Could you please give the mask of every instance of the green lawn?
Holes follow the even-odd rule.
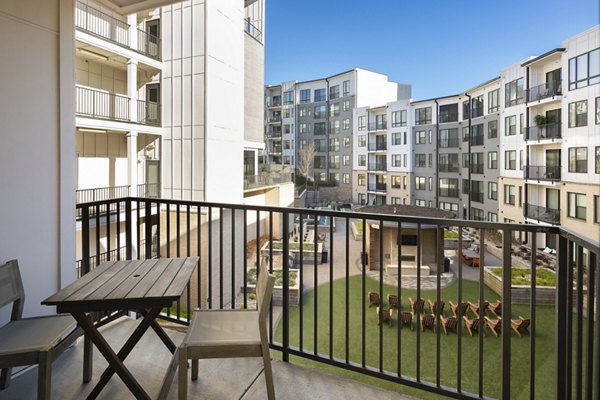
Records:
[[[360,364],[362,357],[362,308],[366,310],[365,360],[368,367],[379,368],[379,328],[377,324],[375,307],[369,308],[362,300],[362,276],[356,276],[349,279],[349,359]],[[537,329],[536,340],[536,398],[554,398],[555,361],[554,356],[554,307],[538,306],[536,310]],[[512,334],[511,387],[511,398],[529,398],[529,356],[530,342],[528,336],[518,337]],[[484,396],[500,397],[501,338],[493,336],[487,329],[483,343],[484,365]],[[463,390],[477,392],[479,339],[471,336],[463,328],[462,343],[462,368],[460,372]],[[333,340],[333,358],[345,359],[345,279],[334,281]],[[440,343],[441,384],[456,388],[457,378],[457,333],[450,333],[447,337],[442,333]],[[372,383],[378,386],[426,398],[441,398],[435,395],[393,383],[369,377],[294,356],[293,362]],[[318,304],[317,349],[320,354],[329,354],[329,283],[317,288]],[[425,330],[420,337],[420,376],[423,381],[435,382],[436,334]],[[404,327],[400,332],[400,352],[401,374],[414,378],[416,374],[416,331]],[[398,372],[398,331],[397,316],[395,313],[393,327],[382,325],[383,339],[383,369],[394,374]],[[314,314],[315,290],[303,295],[303,350],[312,352],[314,348]],[[290,342],[292,346],[299,346],[299,307],[291,307],[290,312]],[[478,300],[479,286],[477,282],[463,281],[463,299],[473,301]],[[441,297],[446,303],[447,316],[449,312],[448,299],[456,303],[458,284],[456,283],[441,291]],[[408,310],[408,297],[416,298],[416,290],[402,289],[402,310]],[[529,306],[512,305],[512,317],[529,316]],[[379,291],[379,283],[367,277],[365,291]],[[499,297],[486,287],[484,293],[485,300],[494,301]],[[422,291],[422,298],[435,300],[435,292]],[[396,287],[384,285],[384,299],[388,293],[396,293]],[[275,342],[281,342],[281,326],[278,326]]]

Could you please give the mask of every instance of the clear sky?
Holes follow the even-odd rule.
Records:
[[[503,1],[483,0],[315,0],[266,0],[265,84],[276,84],[292,80],[302,81],[320,78],[359,67],[385,74],[393,81],[412,84],[413,99],[417,100],[459,93],[500,75],[501,69],[531,56],[539,55],[562,45],[562,41],[599,23],[600,19],[599,0],[507,0]]]

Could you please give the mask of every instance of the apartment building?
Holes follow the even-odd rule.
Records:
[[[325,78],[300,82],[293,81],[266,87],[265,92],[265,136],[266,148],[265,163],[280,163],[296,169],[299,162],[300,149],[312,142],[315,152],[313,163],[313,179],[321,185],[334,187],[337,199],[349,201],[352,197],[352,161],[353,149],[352,144],[354,127],[353,108],[410,98],[411,86],[388,81],[387,76],[360,68],[356,68]]]

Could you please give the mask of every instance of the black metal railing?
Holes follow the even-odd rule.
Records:
[[[95,118],[107,119],[121,121],[129,121],[129,103],[130,99],[128,97],[94,89],[76,86],[76,113],[80,115]]]
[[[385,121],[379,122],[369,122],[368,126],[368,130],[370,131],[383,130],[387,129],[387,122]]]
[[[478,134],[476,135],[472,135],[471,138],[471,145],[483,145],[484,143],[484,135],[482,134]]]
[[[251,19],[245,19],[244,26],[245,30],[248,34],[254,38],[259,41],[262,41],[262,31],[255,26],[250,20]]]
[[[598,269],[599,243],[562,228],[527,224],[511,224],[353,212],[137,198],[126,198],[76,205],[83,216],[78,240],[82,275],[92,270],[92,261],[121,256],[121,250],[112,252],[125,246],[125,258],[200,256],[200,266],[185,294],[160,318],[187,325],[193,308],[230,309],[250,307],[252,268],[263,263],[282,278],[274,293],[274,307],[280,307],[281,318],[270,317],[270,346],[286,363],[293,356],[453,398],[518,398],[593,399],[600,389],[598,369],[600,325],[600,275]],[[456,333],[443,334],[441,314],[434,315],[434,331],[422,331],[420,321],[426,310],[417,307],[411,315],[407,297],[448,303],[501,301],[500,321],[490,311],[479,312],[498,324],[494,336],[488,328],[468,332],[462,317],[472,322],[478,315],[458,308]],[[395,294],[401,300],[392,325],[378,324],[375,307],[370,308],[368,291],[377,294],[381,307],[387,307],[387,294]],[[444,255],[444,236],[448,229],[457,237],[456,255],[450,263],[453,283],[446,283],[443,272],[448,265]],[[538,264],[554,269],[553,295],[547,296],[537,282]],[[468,240],[479,247],[479,269],[475,272],[460,261]],[[515,264],[522,264],[531,275],[530,283],[512,288],[511,277]],[[402,268],[396,268],[397,279],[414,281],[413,289],[387,282],[391,270],[406,263],[415,273],[408,278]],[[120,212],[110,223],[92,210],[114,203]],[[517,338],[510,320],[518,321],[518,315],[529,321],[528,334]],[[403,316],[411,316],[414,330],[400,329]],[[536,250],[554,242],[555,252]],[[350,232],[358,226],[363,234],[356,240]],[[417,266],[428,265],[431,275]],[[486,268],[496,263],[498,272]]]
[[[459,197],[459,189],[457,188],[439,188],[438,191],[439,196],[446,197]]]
[[[385,142],[372,142],[368,143],[368,150],[371,151],[383,151],[387,150],[387,143]]]
[[[439,147],[442,148],[450,148],[459,147],[460,143],[461,143],[460,139],[456,138],[446,138],[448,139],[441,138],[439,141]]]
[[[526,167],[526,179],[545,181],[560,181],[561,177],[561,166],[538,166],[530,165]]]
[[[256,175],[250,175],[244,177],[244,190],[252,189],[285,183],[288,183],[292,181],[292,173],[280,173],[270,172],[268,173],[263,173]]]
[[[267,133],[267,137],[270,138],[281,138],[282,136],[282,132],[280,131],[268,131]]]
[[[471,166],[471,172],[474,174],[483,174],[484,172],[484,164],[482,163],[472,163]]]
[[[477,192],[473,191],[472,193],[471,191],[471,200],[475,202],[484,203],[484,193],[482,192]]]
[[[530,88],[525,90],[526,102],[536,101],[541,100],[545,98],[552,97],[559,95],[562,95],[562,81],[549,81],[547,82]]]
[[[368,166],[368,170],[371,171],[387,171],[387,167],[386,163],[379,162],[381,163],[369,163]]]
[[[270,123],[274,123],[281,122],[281,116],[271,116],[273,117],[268,117],[268,122]]]
[[[142,124],[154,126],[161,126],[161,107],[160,103],[152,102],[151,101],[137,100],[137,114],[138,122]]]
[[[129,24],[122,20],[118,19],[77,0],[75,12],[75,26],[79,29],[111,41],[125,47],[129,47]]]
[[[545,125],[525,127],[525,140],[538,140],[553,139],[557,139],[561,138],[561,123],[550,123]]]
[[[118,186],[97,188],[85,189],[76,190],[76,203],[79,204],[91,202],[111,200],[130,196],[129,195],[129,186],[123,185],[125,186]]]
[[[541,222],[557,225],[560,224],[560,210],[545,207],[531,204],[527,203],[525,209],[524,208],[525,217],[531,219]]]
[[[439,168],[439,172],[459,172],[459,164],[457,163],[440,163],[439,165],[438,163]]]
[[[161,61],[161,39],[156,36],[139,29],[137,31],[137,38],[138,42],[137,43],[138,51],[143,54],[147,56],[155,59]]]
[[[375,192],[386,192],[387,190],[387,185],[384,183],[372,183],[368,185],[368,191]]]

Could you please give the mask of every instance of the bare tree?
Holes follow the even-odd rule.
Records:
[[[305,177],[307,183],[309,178],[312,172],[314,157],[316,153],[314,143],[310,142],[310,143],[300,148],[299,152],[299,156],[298,171],[301,175]]]

